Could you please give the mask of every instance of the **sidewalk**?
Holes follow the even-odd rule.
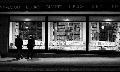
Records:
[[[27,71],[31,71],[29,70],[36,71],[41,71],[41,70],[43,71],[47,69],[47,70],[51,70],[56,71],[56,69],[59,70],[64,70],[62,71],[71,70],[69,71],[74,70],[80,71],[82,70],[86,71],[87,70],[105,70],[109,71],[110,70],[114,71],[115,70],[119,70],[120,72],[120,57],[67,57],[51,58],[36,58],[30,59],[28,60],[23,58],[23,59],[17,61],[15,58],[11,58],[7,57],[5,58],[0,58],[0,71],[4,70],[7,71],[5,70],[10,71],[23,71],[21,70]]]
[[[34,53],[33,56],[35,58],[52,58],[65,57],[120,57],[120,54],[118,53],[108,53],[104,54],[106,53],[96,54],[87,54],[73,53],[74,54],[70,53]],[[8,53],[6,57],[16,57],[16,53]],[[25,58],[27,54],[23,53],[23,55]]]

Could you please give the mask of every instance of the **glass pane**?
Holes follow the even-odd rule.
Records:
[[[10,16],[10,21],[45,21],[45,16]]]
[[[119,44],[120,40],[119,42],[120,38],[120,22],[89,22],[90,25],[89,32],[90,30],[89,34],[90,32],[89,37],[90,41],[89,45],[89,49],[92,50],[114,50],[119,51]]]
[[[89,19],[89,21],[120,21],[120,16],[90,16]]]
[[[49,16],[48,19],[48,21],[86,21],[86,17],[82,16]]]
[[[50,49],[63,50],[86,50],[86,22],[48,22],[48,30],[49,28],[48,33],[48,45],[49,45],[48,47],[50,51]]]
[[[21,35],[21,36],[23,40],[23,49],[27,49],[27,46],[26,46],[28,42],[29,35],[33,35],[33,36],[35,40],[35,45],[34,49],[45,49],[44,43],[45,41],[45,22],[10,22],[10,28],[9,32],[10,30],[9,35],[9,44],[11,49],[16,49],[15,44],[15,39],[17,35]]]

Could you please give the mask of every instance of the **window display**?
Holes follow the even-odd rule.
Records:
[[[119,20],[120,16],[89,16],[89,21],[86,21],[87,16],[47,16],[49,17],[41,16],[11,16],[10,19],[9,36],[9,48],[12,49],[16,49],[15,44],[15,39],[17,35],[21,35],[23,40],[23,49],[27,49],[27,45],[28,37],[32,34],[35,40],[35,45],[34,49],[45,49],[45,34],[47,34],[48,39],[46,41],[46,49],[51,50],[68,50],[68,51],[82,50],[86,51],[87,50],[91,51],[92,50],[111,50],[120,51],[120,24]],[[45,32],[45,24],[48,24],[46,29],[48,32],[48,34],[46,33]],[[89,28],[86,26],[86,22],[88,24],[89,22]],[[89,31],[87,35],[86,34],[86,30]],[[86,29],[87,27],[88,29]],[[86,48],[87,47],[89,48]]]
[[[119,46],[120,42],[120,21],[119,23],[120,19],[120,16],[90,16],[89,19],[89,50],[111,50],[120,51],[119,48],[120,50],[120,44]]]
[[[118,22],[111,22],[107,21],[109,22],[89,22],[90,26],[89,31],[90,35],[89,33],[90,38],[89,36],[90,41],[89,46],[89,50],[118,50],[119,42],[119,27],[120,23]]]
[[[21,36],[23,40],[23,49],[27,49],[27,45],[26,47],[28,40],[29,36],[32,35],[34,37],[35,41],[35,47],[32,49],[45,49],[45,43],[44,45],[45,41],[45,21],[44,23],[45,19],[45,16],[27,16],[23,15],[25,16],[10,16],[10,20],[9,33],[9,48],[12,49],[16,49],[15,43],[15,39],[17,35],[21,35]]]
[[[44,33],[45,29],[44,31],[45,25],[45,23],[43,22],[10,22],[10,29],[9,40],[9,44],[11,49],[16,49],[16,46],[14,45],[16,36],[18,35],[22,35],[21,36],[23,40],[23,49],[27,49],[27,42],[30,35],[32,35],[35,40],[35,45],[34,49],[45,49],[44,43],[45,41],[45,34]]]
[[[49,22],[48,25],[49,28],[47,29],[49,29],[48,32],[49,30],[48,35],[49,35],[48,37],[49,41],[48,39],[49,42],[48,43],[49,47],[47,48],[51,49],[66,50],[86,50],[86,23],[84,22]]]

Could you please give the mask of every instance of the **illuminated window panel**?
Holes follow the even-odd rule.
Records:
[[[119,51],[119,49],[118,49],[120,45],[119,44],[120,40],[119,42],[120,38],[120,22],[112,22],[112,20],[110,19],[105,19],[106,21],[100,22],[89,22],[90,25],[89,30],[89,42],[90,40],[89,45],[89,50],[112,50]],[[110,20],[108,21],[106,20]]]
[[[34,22],[36,21],[32,22],[26,21],[28,22],[24,21],[21,21],[23,22],[10,22],[10,26],[9,30],[10,28],[9,32],[10,30],[9,35],[9,48],[12,49],[16,49],[15,43],[15,39],[17,35],[21,35],[21,36],[23,40],[23,49],[27,49],[27,47],[29,35],[33,35],[33,36],[35,40],[35,47],[32,49],[45,49],[45,44],[44,46],[45,40],[45,22]]]
[[[17,22],[10,22],[9,35],[9,48],[12,49],[16,49],[15,43],[15,39],[18,34],[19,36],[19,23]]]
[[[50,50],[54,49],[61,50],[86,50],[86,22],[48,22],[48,30],[49,28],[48,33],[48,49]]]

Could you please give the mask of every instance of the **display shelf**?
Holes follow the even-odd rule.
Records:
[[[64,38],[60,38],[63,39],[65,38],[65,40],[70,40],[74,40],[74,35],[79,35],[78,37],[80,37],[80,27],[79,28],[80,24],[79,26],[80,23],[77,23],[77,25],[73,23],[64,23],[66,24],[62,23],[57,23],[57,37],[61,36],[59,37],[61,37],[63,34]],[[65,36],[66,36],[67,37],[65,37]],[[67,38],[68,39],[66,39],[66,38]],[[71,39],[71,38],[72,38],[73,39]],[[59,40],[60,40],[61,39],[59,39]]]
[[[106,50],[117,50],[118,46],[118,42],[116,42],[120,39],[119,38],[117,33],[120,32],[117,30],[120,30],[116,27],[119,27],[116,25],[119,25],[115,22],[90,22],[90,27],[91,25],[90,30],[90,35],[91,33],[90,38],[90,45],[89,46],[90,50],[101,50],[101,48],[104,48]],[[95,49],[96,48],[98,49]]]
[[[48,46],[49,44],[48,48],[51,49],[56,49],[60,50],[58,49],[63,50],[85,50],[86,45],[85,42],[83,43],[80,42],[84,42],[82,41],[86,39],[83,39],[83,35],[86,35],[85,32],[86,29],[84,30],[85,26],[86,25],[82,25],[85,23],[79,22],[55,22],[57,23],[52,22],[48,23],[50,24],[49,29],[50,30],[49,33],[50,34],[49,37],[51,37],[51,41],[50,39],[49,42]],[[84,32],[84,34],[82,33]]]

